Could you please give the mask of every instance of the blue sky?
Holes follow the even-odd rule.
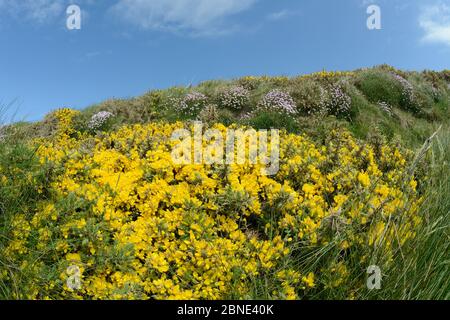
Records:
[[[249,75],[296,75],[322,70],[346,70],[386,63],[398,68],[415,70],[430,69],[440,70],[450,68],[450,0],[210,0],[0,0],[0,103],[4,105],[16,101],[8,116],[16,111],[14,120],[38,120],[49,111],[61,107],[83,108],[110,98],[124,98],[142,94],[151,89],[190,84],[210,79],[226,79]],[[369,30],[366,25],[368,5],[376,3],[381,9],[382,30]],[[82,9],[81,30],[68,30],[66,9],[72,2]]]

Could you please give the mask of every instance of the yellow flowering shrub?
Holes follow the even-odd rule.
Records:
[[[382,249],[387,260],[396,247],[414,236],[414,228],[421,221],[416,213],[420,201],[414,177],[407,175],[409,155],[390,145],[374,146],[359,142],[346,132],[331,132],[329,138],[322,144],[315,143],[306,136],[281,133],[280,170],[275,176],[263,176],[259,165],[175,165],[170,158],[174,142],[170,138],[173,130],[185,127],[183,123],[155,123],[122,127],[116,131],[95,136],[73,132],[69,118],[74,114],[66,110],[61,112],[61,125],[54,137],[34,141],[41,164],[50,167],[52,172],[50,195],[37,203],[35,212],[25,212],[12,218],[8,244],[4,253],[5,258],[33,275],[25,298],[33,299],[60,298],[83,299],[208,299],[256,297],[253,291],[255,279],[271,278],[271,298],[294,299],[305,297],[309,290],[338,286],[349,278],[346,263],[350,258],[366,264],[367,256],[360,253],[366,247]],[[320,249],[334,242],[338,242],[339,258],[313,267],[303,265],[300,261],[314,249]],[[67,286],[68,268],[74,265],[79,267],[81,282],[79,290]],[[2,281],[15,281],[9,273],[1,272]],[[216,125],[224,133],[226,126]]]

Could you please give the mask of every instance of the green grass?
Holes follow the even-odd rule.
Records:
[[[450,187],[450,127],[442,130],[433,143],[430,155],[426,160],[429,167],[429,180],[424,188],[426,190],[424,196],[425,201],[420,211],[420,215],[425,219],[417,232],[417,236],[397,257],[394,268],[386,271],[387,275],[383,284],[383,289],[373,298],[392,299],[418,299],[422,300],[435,299],[450,299]]]

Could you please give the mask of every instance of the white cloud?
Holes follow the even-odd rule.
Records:
[[[134,24],[144,29],[158,29],[187,32],[198,35],[208,35],[231,32],[235,27],[226,23],[225,18],[238,13],[245,11],[255,4],[259,0],[120,0],[112,9],[114,14],[126,21]]]
[[[118,17],[129,23],[145,29],[154,30],[165,30],[200,35],[214,35],[230,33],[238,29],[238,25],[230,21],[229,17],[247,10],[260,0],[117,0],[111,1],[110,10]],[[75,3],[81,6],[90,6],[99,2],[92,0],[0,0],[0,17],[7,17],[19,20],[41,24],[51,23],[56,19],[60,19],[66,15],[65,10],[69,4]],[[87,11],[82,10],[84,19]]]
[[[281,20],[290,18],[296,16],[300,16],[302,12],[298,11],[292,11],[288,10],[284,9],[286,10],[276,11],[278,12],[273,12],[267,15],[267,20],[276,22]]]
[[[268,20],[275,21],[277,21],[287,17],[291,14],[288,10],[281,10],[283,11],[274,12],[270,14],[267,16]]]
[[[65,6],[69,1],[63,0],[19,0],[21,1],[13,0],[0,0],[0,13],[7,14],[15,18],[30,20],[40,23],[44,23],[48,22],[52,20],[56,17],[64,12]]]
[[[450,6],[441,3],[438,4],[424,7],[420,16],[419,21],[420,27],[424,30],[425,34],[422,39],[423,42],[432,43],[437,43],[444,44],[450,46]]]
[[[373,4],[377,4],[378,1],[376,0],[362,0],[360,4],[361,4],[361,6],[365,7]]]

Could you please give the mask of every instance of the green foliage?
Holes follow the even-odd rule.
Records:
[[[249,124],[256,129],[284,129],[288,132],[298,132],[298,126],[296,120],[287,114],[283,114],[274,112],[259,112],[249,120]]]
[[[370,70],[361,73],[358,78],[356,82],[357,87],[365,96],[371,103],[376,103],[383,101],[388,103],[393,106],[398,107],[403,107],[402,88],[401,84],[397,81],[395,81],[391,74],[375,70]]]

